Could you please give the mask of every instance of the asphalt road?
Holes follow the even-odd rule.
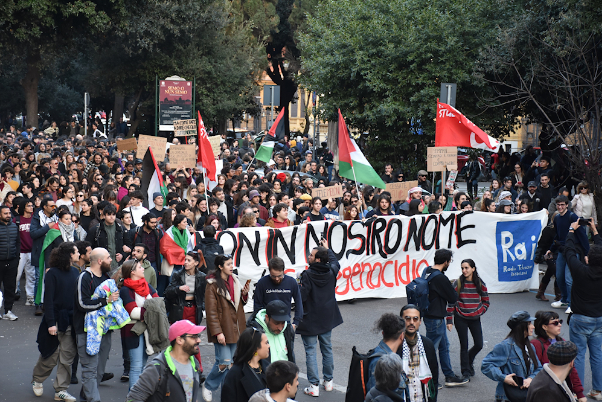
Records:
[[[301,339],[297,336],[295,344],[295,351],[302,374],[301,385],[296,400],[301,401],[317,400],[324,401],[344,401],[344,391],[347,385],[349,366],[352,346],[357,346],[360,351],[366,351],[378,344],[381,336],[372,331],[374,322],[382,313],[389,312],[398,313],[405,303],[405,299],[365,299],[352,304],[345,302],[340,303],[340,309],[345,323],[334,329],[332,338],[335,361],[334,381],[336,385],[334,392],[327,393],[322,390],[320,398],[313,398],[302,394],[302,388],[308,385],[303,373],[306,373],[305,356]],[[20,402],[25,401],[51,401],[53,397],[52,376],[44,383],[45,388],[43,397],[35,398],[30,383],[33,368],[38,358],[36,339],[40,318],[33,315],[33,308],[24,306],[24,299],[18,302],[13,310],[20,318],[13,322],[4,320],[0,322],[0,401]],[[440,390],[438,401],[443,402],[452,402],[461,401],[470,402],[493,401],[496,383],[490,380],[479,372],[481,361],[492,348],[507,335],[509,330],[505,324],[509,316],[514,312],[522,309],[527,310],[532,314],[541,309],[550,310],[549,303],[537,301],[532,292],[513,294],[491,294],[491,308],[482,318],[485,343],[484,349],[477,357],[475,364],[477,375],[465,386],[453,388],[444,388]],[[127,393],[127,383],[122,383],[116,378],[100,385],[100,393],[103,401],[124,401]],[[115,332],[113,338],[113,345],[106,371],[114,372],[117,378],[122,372],[121,350],[119,333]],[[448,332],[450,338],[452,363],[455,373],[460,374],[459,359],[459,343],[456,331]],[[208,373],[214,361],[213,345],[207,345],[205,337],[201,351],[204,369]],[[591,371],[586,363],[585,391],[591,390]],[[79,393],[80,385],[72,385],[69,390],[74,396]],[[568,328],[565,324],[562,333],[563,337],[568,338]],[[562,318],[567,319],[562,310],[556,310]],[[220,401],[219,392],[213,396],[215,401]],[[423,325],[420,332],[425,332]]]

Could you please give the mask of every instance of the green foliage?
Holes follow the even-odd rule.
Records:
[[[492,112],[484,109],[482,99],[491,90],[472,74],[481,48],[495,39],[495,20],[484,18],[486,11],[478,0],[466,0],[425,2],[417,0],[370,0],[358,2],[351,0],[328,0],[318,6],[315,16],[308,18],[308,32],[300,37],[303,65],[302,84],[322,95],[321,112],[325,119],[336,119],[336,109],[340,108],[349,126],[367,133],[368,153],[374,166],[379,169],[389,162],[398,167],[404,157],[403,167],[408,175],[425,166],[426,147],[434,140],[436,102],[442,82],[454,82],[458,84],[457,108],[482,128],[491,130],[494,135],[500,136],[510,129],[513,116],[501,110]]]

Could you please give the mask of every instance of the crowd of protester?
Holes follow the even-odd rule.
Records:
[[[326,142],[315,148],[307,135],[277,143],[271,162],[260,165],[255,159],[255,143],[250,136],[232,143],[223,136],[219,158],[224,162],[214,185],[208,185],[200,169],[170,165],[169,154],[159,164],[168,192],[142,193],[142,162],[132,151],[118,151],[119,129],[103,136],[97,126],[87,139],[73,126],[60,130],[55,124],[43,131],[13,129],[1,134],[0,197],[0,268],[5,320],[18,320],[11,308],[23,296],[33,315],[42,316],[38,340],[41,354],[33,372],[33,393],[43,395],[43,384],[56,366],[55,400],[76,401],[67,390],[70,384],[82,383],[80,400],[100,402],[98,384],[114,376],[104,371],[111,344],[111,331],[99,331],[96,320],[109,305],[114,327],[120,329],[124,369],[120,381],[129,382],[128,402],[172,392],[172,400],[196,400],[199,387],[204,401],[211,401],[213,392],[222,387],[222,401],[285,401],[297,392],[298,374],[293,348],[296,333],[302,337],[310,386],[302,391],[314,397],[333,390],[332,329],[344,322],[333,294],[340,265],[325,240],[308,255],[309,268],[296,280],[284,274],[284,262],[276,256],[269,262],[269,273],[254,286],[252,316],[246,320],[243,308],[248,300],[251,283],[240,283],[232,261],[216,240],[217,233],[231,228],[250,227],[281,228],[313,221],[370,219],[374,216],[436,214],[446,211],[480,211],[488,213],[519,214],[547,209],[550,217],[537,248],[536,261],[548,266],[536,298],[546,302],[545,290],[554,275],[557,294],[552,306],[572,314],[571,345],[558,337],[561,323],[557,313],[542,311],[533,318],[526,312],[518,312],[507,322],[512,332],[484,360],[482,372],[499,383],[496,400],[509,400],[505,385],[528,387],[543,371],[565,391],[583,401],[583,374],[586,348],[598,366],[601,352],[588,341],[599,339],[583,332],[602,330],[595,294],[574,294],[575,285],[592,290],[600,280],[589,264],[598,264],[598,257],[597,210],[587,182],[574,183],[561,152],[554,159],[528,148],[523,155],[502,153],[487,156],[487,163],[472,157],[462,172],[468,184],[466,193],[431,182],[427,171],[418,171],[417,183],[404,200],[393,200],[389,192],[367,185],[361,186],[338,176]],[[439,388],[465,385],[476,372],[473,361],[484,345],[480,318],[489,309],[489,295],[472,259],[462,261],[462,276],[451,281],[444,274],[452,259],[450,250],[437,250],[433,266],[424,271],[432,277],[429,311],[408,304],[398,314],[385,314],[376,324],[383,338],[375,350],[380,355],[370,361],[366,401],[436,401]],[[215,365],[204,375],[199,351],[200,333],[205,331],[215,350]],[[446,330],[455,327],[460,341],[460,375],[452,372]],[[323,199],[312,196],[312,189],[339,183],[343,188],[343,197]],[[382,180],[389,183],[413,179],[387,165]],[[602,401],[602,368],[598,368],[589,396]],[[185,256],[175,262],[172,251],[161,240],[169,235]],[[322,356],[322,389],[317,360],[318,342]],[[522,373],[510,361],[510,354],[522,361]],[[482,189],[482,178],[492,175],[491,185]],[[418,330],[423,321],[427,332],[423,337]],[[537,337],[530,341],[533,319]],[[438,381],[440,364],[446,379]],[[469,330],[475,346],[468,349]]]

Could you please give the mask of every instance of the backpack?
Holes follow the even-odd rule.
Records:
[[[355,346],[352,347],[352,355],[349,373],[347,390],[345,398],[345,402],[364,402],[367,392],[368,394],[367,384],[370,374],[369,370],[370,360],[375,357],[380,357],[385,353],[374,353],[374,349],[370,350],[367,354],[362,354],[357,351]]]
[[[407,303],[416,305],[423,314],[427,312],[430,304],[429,295],[429,284],[432,279],[442,273],[438,270],[433,270],[435,271],[427,275],[427,270],[425,269],[420,277],[414,279],[411,283],[406,286]]]

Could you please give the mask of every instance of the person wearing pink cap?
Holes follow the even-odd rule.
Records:
[[[200,335],[207,327],[197,326],[188,320],[175,321],[170,327],[169,335],[170,346],[164,351],[156,356],[145,368],[138,380],[133,386],[126,397],[126,402],[137,402],[159,400],[166,402],[171,401],[185,401],[189,402],[197,400],[199,385],[199,363],[194,356],[199,353]]]

